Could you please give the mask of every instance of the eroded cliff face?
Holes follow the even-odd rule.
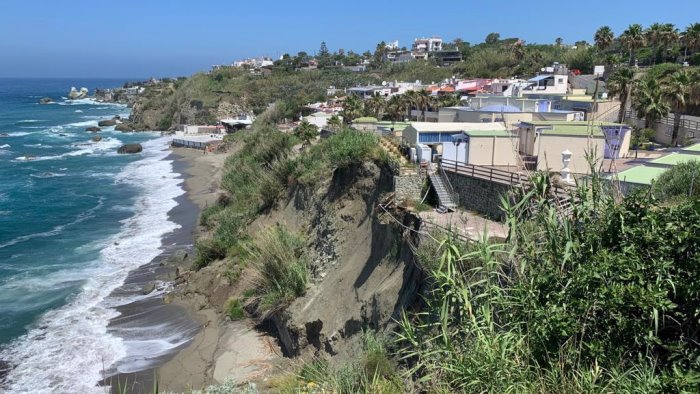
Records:
[[[339,359],[351,358],[359,346],[360,335],[363,330],[384,331],[391,328],[403,308],[410,306],[416,302],[422,275],[414,262],[411,244],[417,242],[409,228],[416,228],[419,220],[413,215],[395,212],[390,215],[378,206],[391,190],[391,172],[370,162],[360,165],[335,171],[331,180],[323,187],[315,189],[295,188],[287,201],[274,211],[256,221],[252,226],[262,228],[276,224],[284,225],[293,230],[306,232],[309,238],[308,254],[311,258],[312,284],[305,295],[299,298],[286,308],[271,314],[264,319],[274,327],[284,353],[289,356],[326,354]]]

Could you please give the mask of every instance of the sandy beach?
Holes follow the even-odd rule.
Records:
[[[233,322],[224,316],[216,308],[224,304],[232,289],[214,266],[204,269],[196,274],[188,276],[192,279],[177,287],[173,293],[172,303],[186,310],[200,324],[200,330],[191,342],[157,370],[160,391],[187,392],[230,379],[243,382],[260,378],[273,367],[272,361],[281,358],[273,339],[262,334],[255,330],[251,322],[245,320]],[[214,204],[219,194],[219,183],[226,155],[217,153],[204,155],[202,151],[183,148],[173,148],[173,154],[177,161],[183,164],[181,170],[185,176],[186,197],[200,210]],[[195,224],[194,237],[202,233]],[[180,267],[181,273],[190,267]]]

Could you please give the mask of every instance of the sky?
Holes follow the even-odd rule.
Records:
[[[145,77],[184,76],[210,68],[213,64],[227,64],[241,58],[265,55],[277,58],[283,53],[316,52],[323,40],[331,51],[341,48],[358,52],[373,50],[378,42],[398,40],[401,46],[410,46],[415,37],[439,36],[448,41],[459,38],[472,43],[481,43],[489,32],[499,32],[502,38],[518,37],[529,43],[552,43],[559,36],[568,44],[582,39],[592,42],[595,29],[608,24],[617,35],[631,23],[640,23],[645,26],[655,22],[673,23],[682,30],[691,23],[700,22],[700,0],[668,0],[661,2],[646,0],[604,0],[527,2],[506,0],[441,0],[435,1],[393,0],[316,1],[160,0],[0,0],[0,77]]]

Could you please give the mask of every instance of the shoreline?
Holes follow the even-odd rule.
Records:
[[[132,393],[151,392],[153,387],[155,371],[193,341],[202,329],[201,319],[185,306],[173,301],[173,286],[178,280],[177,273],[188,271],[191,265],[200,211],[216,199],[216,173],[223,163],[204,161],[197,155],[172,148],[165,160],[172,160],[173,172],[182,178],[181,188],[186,192],[174,199],[177,205],[168,212],[168,219],[181,227],[164,236],[160,254],[148,263],[130,272],[123,285],[112,293],[109,297],[138,297],[138,300],[116,308],[121,314],[110,322],[107,330],[127,343],[129,339],[144,342],[168,342],[173,346],[161,354],[130,354],[111,368],[105,371],[106,378],[101,381],[100,385],[110,385],[114,393],[119,386],[127,385]],[[134,368],[139,362],[147,363],[141,371],[116,372],[125,367]],[[139,337],[129,338],[131,331],[146,331]]]
[[[172,148],[167,160],[173,160],[173,170],[182,176],[184,193],[175,200],[179,203],[169,213],[169,218],[182,227],[163,238],[163,252],[149,263],[131,272],[123,288],[131,287],[131,291],[140,291],[154,282],[154,296],[118,308],[122,315],[110,322],[111,328],[121,324],[148,327],[158,321],[175,326],[189,334],[188,340],[172,348],[167,354],[150,359],[153,365],[139,371],[114,374],[100,383],[112,386],[111,393],[118,393],[118,385],[128,386],[130,393],[152,393],[155,379],[161,392],[188,392],[233,379],[240,383],[263,380],[273,369],[278,368],[279,360],[283,358],[275,339],[256,330],[251,320],[229,321],[217,307],[224,304],[235,290],[221,274],[221,264],[205,268],[193,275],[189,272],[194,256],[193,245],[197,237],[204,234],[197,221],[202,210],[215,203],[220,193],[219,182],[227,154],[216,153],[204,155],[201,151],[184,148]],[[167,340],[167,334],[161,332],[156,339]]]

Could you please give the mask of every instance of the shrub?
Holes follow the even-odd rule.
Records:
[[[210,238],[200,238],[195,243],[196,258],[194,264],[194,268],[198,270],[205,267],[215,260],[226,257],[226,248],[219,242]]]
[[[700,380],[700,354],[698,320],[700,316],[700,230],[700,210],[695,200],[669,206],[661,205],[646,193],[633,194],[621,201],[606,192],[596,174],[588,184],[579,185],[570,213],[560,215],[557,204],[544,197],[551,182],[546,175],[538,175],[533,188],[515,192],[514,203],[506,203],[507,220],[510,230],[508,244],[494,244],[484,240],[471,246],[448,239],[438,245],[439,258],[430,271],[431,287],[421,312],[403,314],[398,337],[401,358],[410,366],[413,377],[427,384],[426,391],[497,392],[672,392],[697,391]],[[429,258],[437,252],[432,245],[422,256],[419,247],[418,259]]]
[[[234,321],[239,320],[245,317],[245,313],[242,306],[240,302],[237,298],[232,298],[228,300],[226,311],[227,315],[230,319]]]
[[[694,199],[700,197],[700,162],[696,161],[688,161],[674,166],[659,177],[653,185],[653,190],[656,196],[664,200],[674,200],[674,201],[691,198]]]

